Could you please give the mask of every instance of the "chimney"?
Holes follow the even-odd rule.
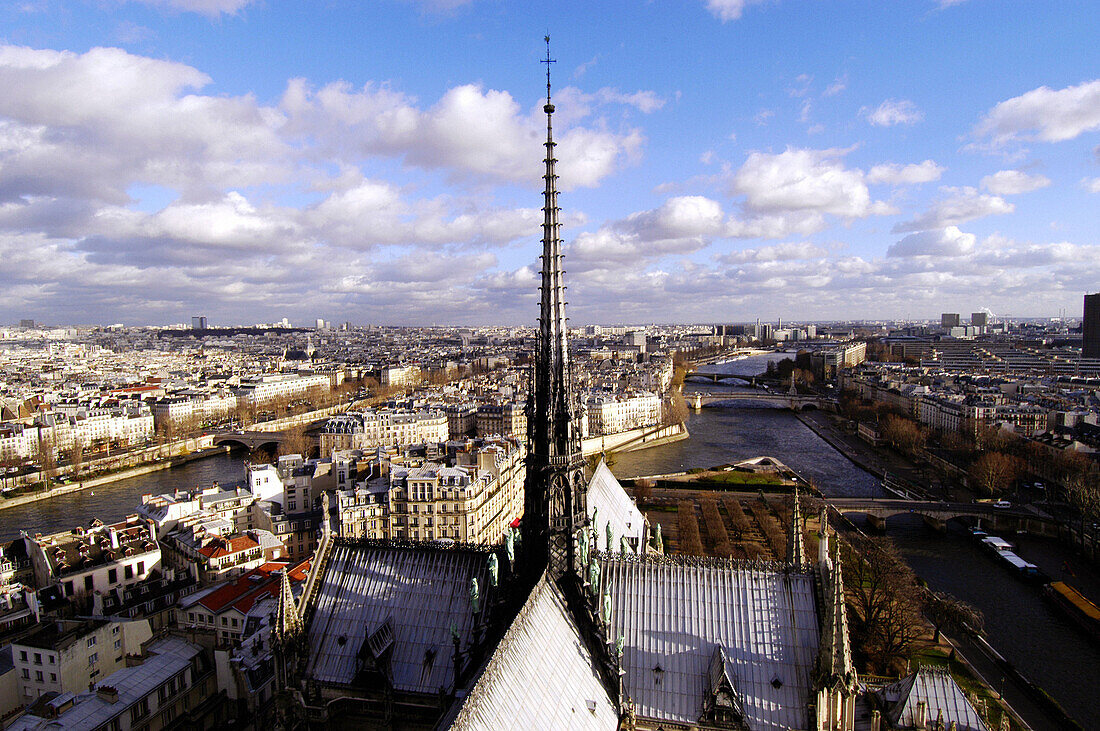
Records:
[[[112,705],[118,701],[119,695],[117,688],[107,685],[102,685],[96,689],[96,695],[101,699]]]

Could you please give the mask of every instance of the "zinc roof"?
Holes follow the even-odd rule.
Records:
[[[572,729],[580,731],[612,730],[618,727],[618,711],[602,684],[591,657],[557,589],[543,578],[535,588],[489,660],[449,727],[457,731],[516,729]]]
[[[349,684],[358,672],[358,654],[365,639],[389,620],[394,637],[389,679],[397,691],[433,693],[450,686],[453,680],[451,624],[456,625],[463,647],[469,647],[474,620],[470,592],[472,578],[477,578],[480,592],[479,612],[486,611],[488,586],[487,553],[473,550],[427,546],[390,546],[338,541],[333,547],[318,594],[308,633],[312,652],[307,673],[322,683]]]
[[[623,638],[624,691],[636,703],[637,716],[692,725],[699,721],[708,687],[708,673],[716,645],[722,647],[735,689],[743,701],[747,722],[753,731],[808,728],[807,704],[812,700],[811,675],[818,651],[819,635],[812,574],[781,570],[778,564],[737,563],[733,561],[621,555],[602,557],[601,592],[611,593],[611,639]]]
[[[595,511],[597,525],[594,526],[597,543],[602,550],[616,552],[620,550],[619,540],[624,535],[637,539],[636,544],[641,545],[645,539],[646,527],[645,518],[602,459],[593,474],[588,485],[587,504],[588,518],[592,518]],[[606,546],[606,525],[610,521],[616,546]]]
[[[918,702],[926,702],[926,721],[931,723],[942,717],[945,727],[950,725],[952,721],[956,722],[958,731],[989,731],[988,727],[982,720],[950,673],[944,668],[928,666],[923,666],[911,675],[879,691],[889,709],[887,714],[892,725],[904,728],[916,728],[918,718]]]

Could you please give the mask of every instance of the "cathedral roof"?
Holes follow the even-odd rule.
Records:
[[[645,518],[634,502],[626,492],[602,459],[588,483],[587,506],[588,518],[592,520],[594,511],[597,525],[593,526],[600,548],[617,553],[620,549],[618,542],[623,535],[638,539],[638,543],[645,539]],[[610,521],[617,545],[606,547],[606,525]]]
[[[950,673],[944,667],[922,666],[914,673],[901,680],[882,689],[878,694],[886,706],[886,714],[889,718],[892,726],[900,728],[918,728],[919,713],[918,703],[925,702],[924,717],[929,724],[941,718],[946,729],[954,720],[959,731],[989,731],[989,727],[984,723]]]
[[[600,681],[600,676],[558,589],[543,578],[536,586],[487,663],[450,725],[456,731],[492,730],[505,728],[538,729],[612,730],[617,728],[619,719],[615,704]]]
[[[722,672],[728,674],[751,730],[805,728],[809,724],[807,708],[813,697],[812,678],[819,640],[813,573],[785,570],[779,564],[648,556],[602,557],[602,591],[611,593],[611,640],[623,638],[624,693],[636,704],[637,716],[689,725],[698,723],[711,687],[716,646],[721,648]]]
[[[458,632],[463,649],[470,647],[475,622],[470,587],[475,577],[481,590],[480,612],[486,612],[488,584],[487,552],[472,549],[435,547],[430,545],[398,546],[336,539],[320,580],[308,633],[311,652],[306,674],[324,684],[350,684],[359,672],[364,652],[374,649],[367,640],[384,634],[387,638],[388,666],[387,679],[395,690],[428,693],[450,688],[454,678],[452,623]]]

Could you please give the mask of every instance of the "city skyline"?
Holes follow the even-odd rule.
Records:
[[[316,318],[397,324],[530,324],[535,319],[539,210],[540,59],[546,28],[552,34],[566,264],[573,319],[579,322],[743,321],[774,313],[790,320],[933,319],[941,312],[987,310],[1015,317],[1079,314],[1081,297],[1100,282],[1100,250],[1090,223],[1100,189],[1100,82],[1087,54],[1099,22],[1087,8],[949,0],[883,7],[731,0],[686,3],[547,4],[521,10],[484,0],[380,3],[367,9],[339,2],[305,12],[242,0],[199,0],[63,5],[43,0],[0,11],[8,29],[0,47],[0,78],[10,91],[0,105],[0,241],[9,293],[0,317],[86,324],[171,324],[201,312],[217,323]]]

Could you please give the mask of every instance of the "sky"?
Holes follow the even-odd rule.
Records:
[[[27,318],[58,324],[173,324],[204,314],[213,325],[324,319],[355,324],[523,325],[536,322],[545,128],[545,34],[551,35],[554,116],[571,322],[583,324],[938,318],[939,313],[985,311],[1008,317],[1081,315],[1083,293],[1100,290],[1100,11],[1093,0],[600,0],[370,0],[13,0],[0,10],[0,323]]]

